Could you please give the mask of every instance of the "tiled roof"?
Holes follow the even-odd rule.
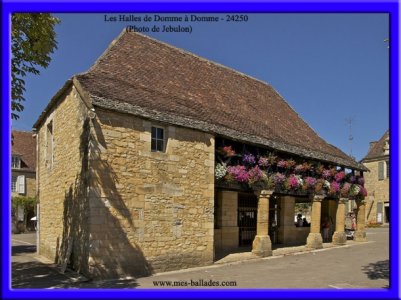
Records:
[[[263,145],[282,151],[310,158],[331,162],[343,166],[359,169],[366,169],[340,150],[326,142],[313,131],[269,84],[145,36],[135,33],[122,33],[109,47],[89,71],[75,77],[85,91],[89,93],[93,105],[137,115],[178,125],[194,128],[246,142]]]
[[[36,171],[36,142],[32,132],[12,130],[12,155],[19,155],[21,159],[21,169],[23,170]]]
[[[385,141],[389,139],[389,131],[388,129],[380,139],[379,141],[371,143],[372,145],[369,150],[367,155],[361,160],[364,161],[381,157],[385,156],[384,151]]]

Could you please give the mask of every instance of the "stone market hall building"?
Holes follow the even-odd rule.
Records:
[[[272,254],[272,244],[291,245],[301,244],[313,248],[322,248],[321,220],[330,220],[335,228],[328,238],[334,243],[342,244],[346,242],[344,231],[345,203],[351,198],[358,200],[358,223],[357,240],[364,240],[364,201],[363,172],[366,168],[318,136],[269,84],[140,34],[123,32],[87,72],[73,76],[55,95],[34,125],[38,143],[37,170],[39,209],[39,253],[91,277],[102,278],[130,275],[141,276],[163,271],[212,264],[219,253],[234,251],[240,246],[251,246],[254,255],[267,256]],[[294,216],[296,203],[309,203],[312,208],[310,227],[295,227]]]

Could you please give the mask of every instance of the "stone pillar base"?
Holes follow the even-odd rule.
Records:
[[[366,236],[366,232],[364,231],[358,230],[356,231],[355,231],[353,240],[357,242],[366,242],[367,240]]]
[[[271,241],[269,235],[256,235],[252,245],[252,253],[258,256],[263,257],[272,256],[272,248]]]
[[[345,245],[347,240],[347,239],[346,235],[344,231],[335,231],[332,238],[332,243],[336,245]]]
[[[309,248],[318,249],[323,248],[323,241],[322,237],[320,233],[309,233],[308,238],[307,236],[307,240],[306,247]]]

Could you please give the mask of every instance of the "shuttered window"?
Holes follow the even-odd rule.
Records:
[[[390,166],[389,161],[386,161],[386,178],[389,178],[390,176]]]
[[[384,163],[385,162],[382,161],[378,162],[378,180],[384,180]]]
[[[25,176],[23,175],[21,175],[17,177],[17,185],[18,193],[21,194],[25,194]]]

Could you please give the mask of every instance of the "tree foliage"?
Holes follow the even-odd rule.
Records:
[[[12,210],[15,211],[17,210],[18,206],[23,207],[23,208],[25,212],[29,210],[30,209],[34,209],[35,205],[37,204],[37,200],[36,197],[17,196],[13,197],[12,198]]]
[[[38,68],[47,68],[51,60],[50,54],[52,54],[57,47],[56,34],[53,27],[61,21],[49,14],[41,13],[32,14],[28,13],[17,13],[12,15],[12,35],[11,48],[12,52],[11,67],[11,72],[12,76],[11,81],[11,105],[12,113],[11,117],[14,119],[19,119],[18,112],[22,111],[24,107],[22,103],[25,99],[23,95],[25,91],[25,82],[23,79],[29,73],[37,75],[41,73]]]

